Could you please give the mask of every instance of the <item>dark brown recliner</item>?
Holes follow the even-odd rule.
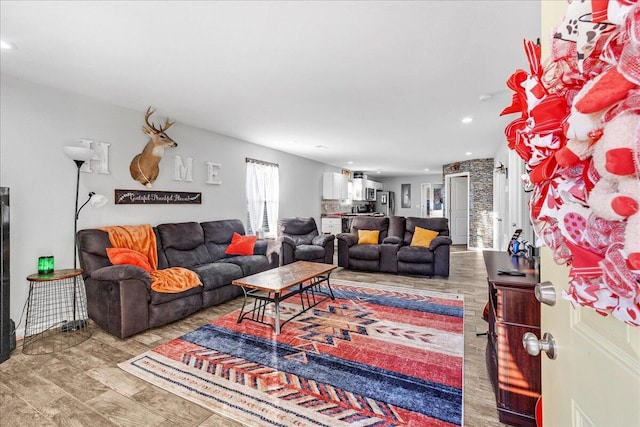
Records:
[[[449,236],[448,218],[442,218],[394,217],[395,222],[390,229],[390,234],[403,240],[397,252],[397,272],[401,274],[427,276],[438,276],[449,277],[450,250],[451,240]],[[429,247],[410,246],[416,227],[432,230],[440,233],[431,242]]]
[[[388,235],[390,222],[389,217],[357,217],[352,220],[349,233],[342,233],[337,235],[338,243],[338,265],[342,267],[357,270],[397,273],[396,253],[400,244],[400,240],[396,238],[389,239]],[[378,244],[358,244],[359,239],[358,230],[380,230]]]
[[[306,261],[333,264],[334,246],[335,236],[330,234],[319,234],[317,226],[313,217],[295,217],[291,218],[283,218],[278,221],[278,240],[280,244],[280,262],[282,266],[297,261]]]

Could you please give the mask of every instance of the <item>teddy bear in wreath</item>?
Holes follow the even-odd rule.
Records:
[[[627,263],[629,268],[633,270],[640,270],[640,177],[636,168],[640,166],[637,162],[640,158],[640,115],[632,111],[620,114],[607,123],[603,129],[603,135],[594,147],[593,156],[593,164],[600,178],[595,184],[589,195],[588,202],[590,207],[597,216],[610,221],[626,221],[624,249],[627,255]]]

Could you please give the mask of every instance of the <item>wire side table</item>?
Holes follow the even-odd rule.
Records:
[[[23,354],[45,354],[54,352],[74,346],[88,339],[91,335],[89,328],[85,288],[82,277],[83,269],[65,269],[55,271],[49,274],[33,274],[27,277],[29,284],[29,290],[25,328],[25,336],[23,342]]]

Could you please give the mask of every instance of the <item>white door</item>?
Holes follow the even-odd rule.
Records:
[[[552,307],[542,304],[541,333],[549,332],[554,338],[558,347],[556,360],[552,360],[543,354],[536,357],[542,357],[542,382],[543,426],[590,427],[640,427],[640,327],[628,326],[612,317],[602,317],[593,310],[581,307],[574,309],[568,301],[558,297],[556,305]],[[551,257],[551,249],[542,248],[541,280],[552,282],[558,295],[568,287],[568,267],[555,264]]]
[[[450,233],[453,244],[468,244],[468,176],[453,176],[449,178],[449,196],[450,201],[449,218]]]
[[[574,309],[569,302],[559,297],[562,291],[568,289],[568,267],[554,264],[549,248],[542,248],[541,281],[552,281],[558,296],[556,306],[541,305],[541,333],[552,333],[558,347],[557,359],[551,360],[542,353],[542,376],[543,426],[548,427],[640,427],[640,327],[628,326],[612,317],[602,317],[593,310],[581,307]],[[542,34],[549,34],[549,29],[558,25],[567,10],[566,2],[542,1]],[[543,59],[549,56],[548,40],[543,39]]]
[[[494,229],[494,249],[499,250],[506,250],[509,241],[511,236],[509,224],[510,218],[509,212],[506,201],[509,194],[508,193],[509,188],[507,184],[506,174],[496,173],[498,174],[494,174],[494,200],[494,204],[497,215],[496,216],[494,224],[495,228]]]
[[[421,183],[421,217],[424,218],[430,217],[433,207],[433,201],[431,189],[431,184],[425,183]]]

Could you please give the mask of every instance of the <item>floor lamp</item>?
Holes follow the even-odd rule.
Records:
[[[77,269],[77,224],[80,212],[84,206],[91,201],[94,207],[100,207],[106,205],[107,199],[105,196],[90,192],[86,201],[83,205],[78,208],[80,171],[84,163],[94,157],[95,153],[93,150],[84,147],[74,146],[65,146],[63,149],[65,155],[74,161],[77,167],[77,173],[75,199],[74,222],[74,230],[73,239],[74,243],[73,262],[73,268]],[[77,281],[77,276],[74,276],[74,283],[73,308],[73,321],[67,322],[62,328],[63,332],[70,332],[86,328],[87,324],[86,319],[76,319]]]

